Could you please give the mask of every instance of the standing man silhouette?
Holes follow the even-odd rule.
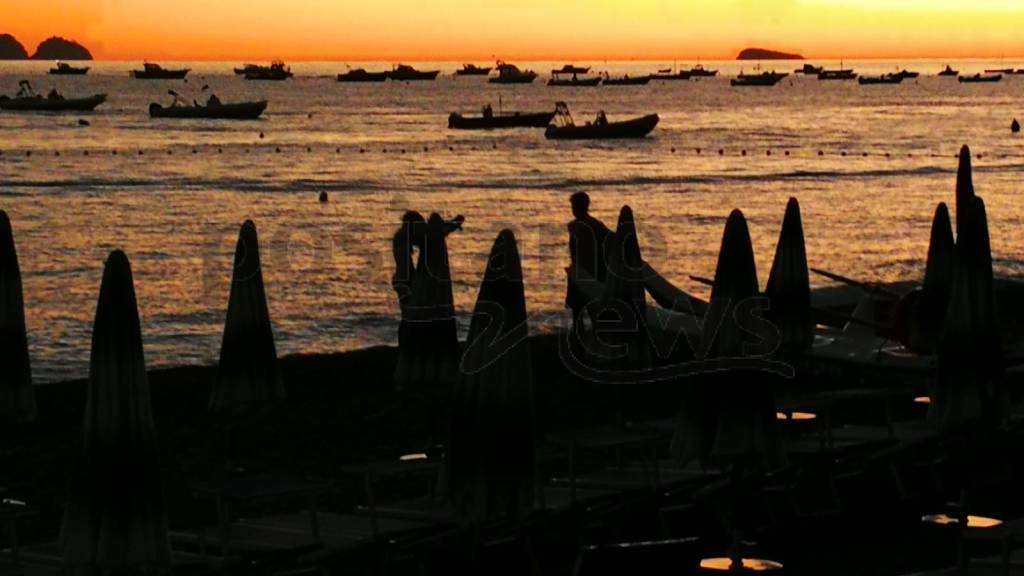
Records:
[[[573,330],[577,330],[587,302],[575,283],[582,281],[604,281],[606,277],[605,244],[611,232],[604,223],[589,214],[590,198],[586,192],[577,192],[570,197],[574,220],[568,224],[570,257],[573,265],[569,272],[566,301],[566,306],[573,310]]]

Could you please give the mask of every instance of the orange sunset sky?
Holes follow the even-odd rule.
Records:
[[[1005,57],[1024,56],[1024,0],[413,0],[34,0],[0,0],[0,31],[14,34],[31,53],[40,40],[55,34],[82,41],[99,59],[230,60],[282,58],[292,60],[490,60],[496,57],[511,59],[643,59],[732,58],[742,47],[757,46],[796,51],[813,58]]]

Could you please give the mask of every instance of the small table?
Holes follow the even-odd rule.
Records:
[[[307,480],[280,474],[266,473],[228,477],[194,485],[192,491],[196,497],[210,498],[215,501],[218,513],[222,552],[225,559],[229,556],[231,531],[231,507],[256,500],[279,499],[306,495],[309,502],[310,524],[313,543],[321,543],[317,513],[317,498],[332,488],[333,482]]]

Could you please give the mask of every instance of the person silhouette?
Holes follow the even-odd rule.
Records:
[[[607,226],[589,213],[590,197],[586,192],[576,192],[570,198],[574,220],[568,224],[569,240],[569,249],[572,266],[567,285],[566,306],[572,310],[574,330],[576,328],[587,302],[574,284],[579,281],[604,281],[606,277],[605,243],[612,233]]]
[[[399,328],[399,355],[394,374],[395,386],[400,390],[428,385],[454,382],[459,345],[457,340],[453,299],[446,238],[452,232],[460,229],[465,219],[461,215],[450,221],[445,221],[435,213],[427,220],[418,212],[410,211],[403,214],[401,226],[393,237],[393,251],[396,267],[391,283],[398,296],[402,317]],[[417,252],[416,265],[413,264],[413,251]]]

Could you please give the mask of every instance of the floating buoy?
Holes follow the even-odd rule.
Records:
[[[60,152],[59,151],[55,151],[55,156],[58,157],[60,156]]]
[[[365,153],[365,149],[364,148],[360,148],[359,151],[360,154],[364,154]]]
[[[784,153],[784,155],[788,157],[790,155],[790,151],[786,150]]]
[[[386,147],[382,149],[382,153],[387,153],[387,149]]]
[[[84,157],[85,156],[89,156],[89,150],[88,152],[87,150],[83,152]]]
[[[196,149],[192,149],[191,152],[193,155],[197,154],[197,150]]]
[[[818,152],[818,156],[820,157],[825,155],[824,154],[823,151],[819,150]]]
[[[78,125],[81,126],[85,127],[90,126],[90,122],[88,120],[82,119],[78,119]]]
[[[339,153],[340,153],[340,147],[336,147],[336,154]]]
[[[863,155],[863,157],[868,157],[869,154],[866,152],[864,152]]]
[[[406,152],[406,151],[403,147],[401,150],[400,148],[400,153],[403,154],[407,153]]]
[[[260,139],[264,139],[265,136],[263,132],[262,131],[259,133],[259,137]]]
[[[846,151],[842,151],[841,154],[842,157],[846,157]]]
[[[980,160],[981,159],[983,158],[983,154],[980,153],[976,155],[976,158]]]
[[[143,151],[141,150],[139,150],[138,153],[139,156],[142,156],[143,155]]]
[[[493,145],[492,143],[492,149],[497,149],[497,146],[495,142]]]
[[[1021,128],[1020,124],[1016,118],[1014,118],[1011,124],[1011,132],[1017,134],[1015,133],[1020,133],[1021,129]]]
[[[217,150],[218,154],[222,154],[223,153],[223,149],[222,148],[218,148]]]
[[[670,150],[670,152],[674,154],[675,152],[676,154],[676,150],[673,146]]]
[[[167,150],[167,155],[173,155],[173,151],[171,150]]]
[[[741,153],[742,156],[746,156],[747,155],[747,151],[746,150],[742,150]]]
[[[281,151],[282,150],[278,147],[276,147],[275,150],[276,153],[280,153]]]
[[[117,150],[115,149],[116,150],[112,150],[112,155],[117,155]]]
[[[313,113],[308,113],[307,118],[311,119],[312,117],[313,119]]]
[[[724,155],[724,149],[719,149],[718,152],[719,156]]]
[[[770,149],[766,151],[766,156],[771,156],[772,154],[771,150]]]
[[[32,154],[31,150],[26,152],[26,157],[30,157]]]
[[[311,147],[307,147],[306,149],[307,153],[313,152],[312,151]]]
[[[449,149],[449,150],[454,152],[454,148],[450,146]]]
[[[701,148],[696,148],[695,150],[696,154],[700,155],[702,151]]]
[[[319,202],[323,204],[328,202],[328,193],[325,191],[321,191],[319,195]]]

